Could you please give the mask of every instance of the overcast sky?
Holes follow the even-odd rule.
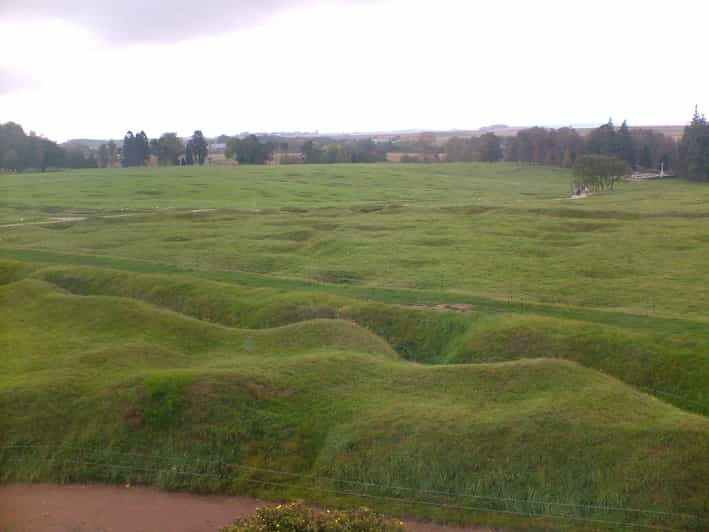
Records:
[[[14,121],[57,140],[73,138],[119,138],[129,129],[146,131],[152,138],[170,130],[186,136],[199,127],[208,135],[249,131],[310,131],[331,132],[415,129],[469,129],[491,124],[528,125],[595,124],[612,118],[637,125],[686,123],[697,103],[709,114],[709,70],[707,66],[709,1],[611,0],[508,0],[496,2],[465,0],[53,0],[0,0],[0,122]]]

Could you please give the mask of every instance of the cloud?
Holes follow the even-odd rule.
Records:
[[[84,27],[106,41],[120,44],[154,42],[172,42],[233,31],[261,23],[275,14],[293,8],[313,3],[317,0],[93,0],[1,0],[0,5],[0,22],[3,18],[12,19],[29,17],[42,19],[53,18]],[[364,0],[330,0],[334,2],[359,2]]]
[[[13,69],[0,65],[0,95],[3,95],[20,91],[24,89],[35,87],[37,83],[33,78]]]

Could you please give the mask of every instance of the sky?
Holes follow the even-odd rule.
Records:
[[[706,60],[709,3],[704,0],[593,0],[515,0],[495,1],[449,0],[219,0],[0,0],[0,122],[13,121],[58,141],[74,138],[121,138],[127,130],[145,130],[151,138],[170,131],[185,136],[200,128],[207,136],[245,132],[306,131],[335,132],[472,129],[492,124],[558,126],[576,124],[599,124],[611,117],[618,123],[625,119],[632,125],[680,124],[689,121],[696,103],[709,114],[709,71]]]

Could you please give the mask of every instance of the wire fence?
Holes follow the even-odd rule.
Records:
[[[423,506],[468,513],[490,514],[539,520],[560,520],[622,528],[662,530],[683,530],[670,525],[674,523],[700,523],[699,518],[694,514],[628,507],[548,501],[457,492],[445,490],[418,489],[407,486],[391,485],[368,481],[342,479],[328,476],[303,474],[277,469],[252,466],[214,459],[197,461],[200,466],[218,466],[220,473],[189,470],[181,457],[121,451],[105,448],[100,450],[78,446],[59,447],[48,444],[26,443],[1,446],[0,451],[42,451],[45,459],[59,465],[68,464],[107,471],[123,473],[127,477],[140,475],[188,477],[225,481],[284,490],[305,491],[341,497],[351,497],[412,506]],[[27,462],[20,456],[4,457],[0,453],[0,462],[22,464]],[[135,461],[138,457],[144,461],[161,463],[162,467],[137,465]],[[564,509],[581,514],[586,513],[595,515],[578,515],[562,513]],[[609,519],[598,517],[598,512],[617,517]],[[278,478],[253,478],[246,475],[274,476]],[[396,496],[392,493],[406,493],[406,496]],[[69,449],[71,456],[62,456]],[[134,460],[129,464],[116,462]],[[626,514],[622,520],[619,514]],[[371,493],[377,489],[380,493]]]

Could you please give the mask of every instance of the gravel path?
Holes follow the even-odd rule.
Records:
[[[273,503],[246,497],[206,496],[165,492],[152,488],[91,485],[11,484],[0,486],[0,531],[31,532],[217,532],[220,527],[230,524],[237,517],[253,514],[258,507]],[[415,532],[479,532],[484,529],[448,527],[417,523],[407,523],[407,530]]]

